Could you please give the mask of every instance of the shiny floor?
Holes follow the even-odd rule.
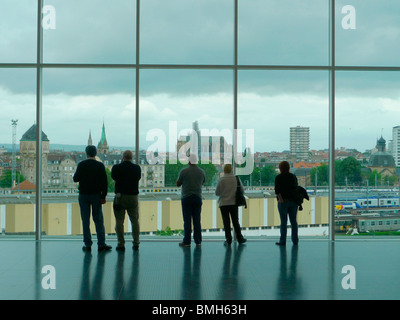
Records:
[[[272,240],[251,239],[244,245],[233,244],[230,248],[225,247],[222,240],[205,240],[201,248],[180,248],[177,241],[141,241],[140,251],[134,252],[129,245],[124,253],[115,252],[116,241],[112,240],[107,241],[113,246],[112,252],[96,252],[86,253],[81,250],[82,242],[77,240],[0,240],[0,299],[57,300],[111,299],[170,300],[233,300],[310,299],[326,300],[341,299],[400,299],[400,241],[395,239],[375,240],[337,240],[333,242],[326,240],[303,239],[298,246],[277,247]],[[49,269],[44,266],[54,267]]]

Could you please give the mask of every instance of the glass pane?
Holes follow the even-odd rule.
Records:
[[[400,66],[400,58],[398,54],[399,49],[400,31],[400,23],[399,19],[400,3],[395,0],[388,0],[384,1],[374,0],[361,0],[351,1],[351,6],[347,1],[338,0],[336,3],[336,65],[366,66]]]
[[[397,234],[398,227],[394,224],[395,218],[399,218],[399,175],[397,168],[400,159],[399,150],[399,136],[398,132],[400,112],[400,97],[398,91],[400,83],[400,72],[368,72],[338,72],[336,76],[337,89],[336,108],[336,194],[336,232],[340,235],[349,235],[357,233],[365,235],[384,234]]]
[[[248,194],[252,194],[248,213],[252,215],[254,210],[259,212],[258,220],[262,226],[279,228],[280,222],[274,188],[275,178],[279,171],[278,166],[281,161],[288,161],[290,165],[290,171],[297,176],[299,185],[306,189],[310,197],[310,201],[304,200],[303,211],[298,212],[299,235],[321,236],[328,234],[328,182],[327,177],[319,177],[318,192],[316,194],[315,171],[328,166],[329,131],[328,73],[319,71],[240,71],[239,76],[238,111],[238,128],[244,130],[253,130],[252,134],[254,138],[252,153],[254,158],[254,169],[239,176],[246,188]],[[275,235],[273,231],[266,229],[264,234]]]
[[[141,63],[188,64],[233,64],[234,23],[234,2],[230,0],[221,0],[217,1],[209,0],[198,1],[194,0],[147,0],[141,2]]]
[[[203,187],[202,223],[202,229],[213,229],[222,228],[222,222],[217,205],[217,199],[215,195],[215,187],[224,162],[231,155],[229,147],[232,143],[233,111],[233,71],[203,70],[142,70],[141,75],[140,108],[140,142],[142,175],[141,184],[143,200],[147,200],[146,205],[154,205],[155,209],[149,208],[158,222],[153,228],[162,231],[161,234],[180,234],[183,229],[183,223],[181,209],[181,189],[176,187],[176,181],[180,170],[188,165],[188,153],[196,153],[199,157],[200,166],[206,171],[206,181]]]
[[[49,150],[44,154],[46,166],[44,171],[43,196],[43,228],[46,235],[82,235],[82,230],[79,206],[77,202],[78,184],[73,182],[73,176],[79,163],[86,159],[85,148],[88,144],[96,145],[98,151],[97,159],[105,165],[108,176],[109,187],[107,201],[103,208],[106,233],[114,233],[112,204],[114,193],[114,184],[110,174],[111,169],[114,164],[120,163],[123,151],[127,149],[135,151],[135,71],[128,69],[124,70],[96,69],[45,69],[43,73],[43,130],[49,141]],[[95,232],[94,226],[90,229]]]
[[[35,172],[36,164],[35,160],[36,152],[35,131],[31,137],[28,148],[24,148],[25,133],[35,126],[36,114],[35,81],[36,70],[28,69],[0,69],[0,102],[3,114],[0,120],[1,129],[0,134],[0,233],[8,236],[19,235],[33,237],[35,230],[35,209],[36,179]]]
[[[250,0],[246,1],[239,1],[239,64],[294,65],[327,65],[329,56],[328,50],[329,38],[328,25],[329,13],[328,1],[312,0],[301,1],[291,0]]]
[[[233,112],[232,79],[233,75],[232,71],[175,70],[146,70],[141,73],[140,122],[140,150],[146,150],[147,154],[152,151],[159,153],[160,159],[172,162],[182,155],[186,155],[181,148],[190,141],[184,139],[189,136],[192,129],[196,130],[199,140],[197,147],[204,148],[199,155],[201,163],[209,163],[213,166],[218,164],[213,162],[213,151],[207,152],[213,143],[208,138],[213,136],[218,137],[225,136],[227,142],[232,140]],[[165,170],[165,187],[176,187],[177,172]],[[215,185],[217,176],[208,177],[207,186]],[[215,156],[224,156],[223,152],[216,151]],[[180,150],[179,155],[175,153]]]
[[[136,23],[136,1],[122,0],[111,1],[85,0],[73,1],[53,0],[44,2],[45,8],[43,16],[44,23],[43,38],[43,58],[45,63],[135,63]]]
[[[36,30],[37,22],[37,1],[27,0],[22,0],[18,1],[12,0],[2,0],[0,3],[0,63],[12,63],[17,62],[21,63],[34,62],[36,61],[36,39],[37,34]]]

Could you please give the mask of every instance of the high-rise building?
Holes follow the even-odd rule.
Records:
[[[396,167],[400,166],[400,126],[394,126],[392,130],[392,138],[391,151],[395,161]]]
[[[308,160],[309,158],[310,131],[310,127],[302,127],[298,126],[296,127],[291,127],[290,130],[290,153],[296,157],[296,160]]]

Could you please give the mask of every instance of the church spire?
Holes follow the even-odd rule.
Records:
[[[93,145],[91,133],[91,129],[89,132],[88,145]]]
[[[104,121],[103,122],[103,123],[101,139],[98,145],[98,152],[103,154],[107,154],[109,153],[109,149],[106,137]]]

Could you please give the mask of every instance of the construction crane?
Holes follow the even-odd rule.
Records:
[[[12,118],[11,122],[12,126],[12,177],[11,188],[13,188],[16,184],[16,132],[17,124],[18,120],[13,120]]]

